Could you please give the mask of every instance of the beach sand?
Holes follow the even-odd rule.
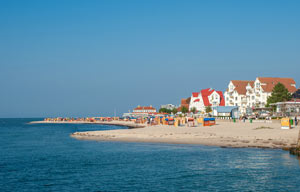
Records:
[[[287,148],[295,146],[297,142],[299,127],[287,130],[282,130],[280,124],[281,123],[247,123],[239,122],[235,123],[231,122],[217,122],[216,126],[206,127],[201,126],[195,127],[179,127],[163,125],[151,126],[145,126],[144,128],[132,129],[126,129],[103,131],[76,132],[70,135],[78,139],[88,140],[107,141],[138,142],[166,143],[187,144],[196,144],[226,147],[247,147],[270,148]],[[134,125],[134,123],[128,122],[118,122],[121,124]],[[109,122],[106,124],[114,124],[117,122]]]

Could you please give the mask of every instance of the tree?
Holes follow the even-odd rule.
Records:
[[[212,110],[213,109],[209,106],[205,106],[207,107],[205,109],[206,113],[210,113]]]
[[[187,113],[188,111],[188,109],[184,106],[181,107],[181,112],[183,113]]]
[[[176,108],[173,108],[172,111],[173,114],[176,114],[178,112]]]
[[[271,96],[267,98],[267,102],[266,107],[269,107],[270,105],[270,104],[279,102],[288,101],[292,98],[292,97],[288,90],[283,84],[279,83],[275,85],[272,91],[272,92]]]
[[[195,107],[192,107],[190,111],[194,113],[195,114],[197,110],[196,109]]]
[[[166,113],[170,114],[172,111],[170,109],[164,108],[160,108],[159,111],[159,113]]]

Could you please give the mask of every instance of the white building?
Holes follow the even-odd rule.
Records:
[[[281,83],[287,88],[290,93],[296,92],[296,88],[295,81],[291,78],[283,78],[261,77],[257,77],[255,81],[248,81],[234,80],[230,81],[227,89],[224,93],[225,101],[225,106],[238,106],[241,113],[245,114],[247,108],[259,108],[264,107],[267,103],[267,98],[270,96],[275,85]]]
[[[189,110],[193,109],[191,108],[196,108],[196,110],[201,112],[205,112],[205,108],[208,106],[214,107],[215,106],[225,106],[225,103],[222,91],[217,91],[213,89],[207,88],[209,89],[204,89],[199,92],[196,92],[192,93],[192,94],[189,106]]]
[[[255,98],[253,96],[255,95],[253,89],[254,85],[254,81],[245,81],[237,80],[233,80],[231,81],[230,81],[227,89],[224,93],[225,101],[225,105],[228,106],[238,106],[241,113],[246,113],[246,109],[247,107],[251,107],[253,106],[255,102]]]
[[[165,108],[171,110],[175,108],[178,108],[178,106],[171,104],[164,104],[166,105],[161,105],[160,108]]]

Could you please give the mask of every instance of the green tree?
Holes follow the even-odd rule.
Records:
[[[161,113],[166,113],[170,114],[172,111],[169,109],[164,108],[160,108],[159,111]]]
[[[289,101],[292,97],[288,90],[283,84],[279,83],[275,85],[272,91],[272,93],[270,97],[268,97],[266,107],[268,107],[273,103],[285,101]]]
[[[195,107],[192,107],[190,111],[194,113],[195,114],[197,110],[196,109]]]
[[[183,106],[181,108],[181,112],[183,113],[187,113],[188,111],[187,107]]]
[[[178,112],[176,108],[173,108],[172,111],[173,114],[176,114]]]
[[[212,110],[213,109],[209,106],[205,106],[207,107],[205,109],[206,113],[210,113]]]

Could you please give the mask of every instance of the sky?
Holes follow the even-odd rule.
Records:
[[[79,1],[75,0],[15,1],[0,0],[0,117],[57,117],[112,116],[115,110],[119,115],[140,105],[152,105],[158,108],[162,104],[180,104],[180,99],[189,97],[194,92],[209,88],[225,91],[230,80],[253,80],[257,77],[290,77],[295,79],[298,88],[300,84],[300,1],[254,0],[243,1],[221,0],[198,1],[188,0],[143,0],[99,0]]]

